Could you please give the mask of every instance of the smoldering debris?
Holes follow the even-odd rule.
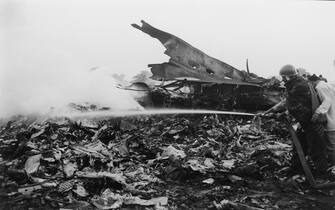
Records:
[[[313,205],[335,205],[323,192],[313,192],[307,185],[303,175],[287,176],[285,170],[288,166],[292,148],[288,139],[288,133],[283,123],[267,118],[261,127],[255,126],[249,116],[221,116],[213,114],[196,115],[188,114],[180,115],[161,115],[118,117],[105,120],[57,118],[41,119],[37,117],[18,116],[1,125],[0,136],[0,157],[1,209],[16,209],[35,208],[52,209],[127,209],[131,208],[142,209],[242,209],[281,209],[304,208]],[[316,197],[323,195],[323,200],[319,201]]]

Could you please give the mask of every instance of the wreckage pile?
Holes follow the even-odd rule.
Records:
[[[250,118],[209,115],[156,115],[103,119],[89,119],[73,120],[65,118],[52,119],[30,116],[19,116],[3,124],[0,131],[0,158],[1,209],[22,209],[31,208],[48,209],[52,208],[75,209],[187,209],[197,208],[222,209],[289,209],[311,205],[313,199],[299,196],[309,192],[303,176],[286,177],[283,171],[289,164],[291,149],[285,124],[267,118],[263,123],[254,123]]]

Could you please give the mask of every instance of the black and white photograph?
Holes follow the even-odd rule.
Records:
[[[226,210],[306,210],[322,210],[335,209],[335,1],[298,0],[73,0],[1,0],[0,6],[0,210],[42,210],[46,209],[73,210],[164,210],[195,209]]]

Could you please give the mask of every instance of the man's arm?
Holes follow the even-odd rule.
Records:
[[[284,111],[286,108],[286,99],[283,100],[277,104],[272,107],[271,110],[273,112],[277,112]]]
[[[325,85],[319,85],[321,86],[317,86],[317,88],[316,88],[322,102],[320,106],[316,109],[315,113],[318,114],[326,114],[330,108],[331,104],[331,90]]]
[[[262,113],[261,114],[261,115],[265,115],[272,112],[276,112],[283,111],[285,108],[286,110],[286,99],[285,99],[281,101],[266,111]]]

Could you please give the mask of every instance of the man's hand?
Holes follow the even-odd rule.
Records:
[[[265,117],[276,118],[280,117],[282,113],[275,113],[271,112],[267,113],[265,112],[261,112],[263,113],[259,113],[254,116],[257,117]]]
[[[273,108],[271,108],[263,112],[259,113],[256,114],[257,117],[261,117],[268,116],[270,113],[270,116],[273,112]]]
[[[262,117],[266,115],[266,112],[260,112],[262,113],[258,113],[254,116],[257,117]]]
[[[319,113],[314,113],[311,119],[312,122],[320,123],[322,124],[326,124],[327,122],[327,118],[325,114]]]
[[[311,119],[312,122],[317,122],[320,116],[320,114],[318,113],[314,113]]]

